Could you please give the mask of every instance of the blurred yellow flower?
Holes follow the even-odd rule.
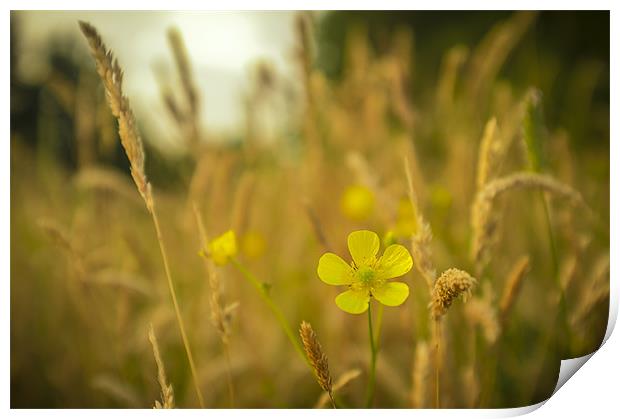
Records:
[[[418,229],[417,212],[416,208],[414,207],[409,199],[405,197],[399,201],[396,224],[393,231],[395,236],[401,238],[408,238],[417,233]]]
[[[344,215],[355,221],[364,221],[374,212],[375,200],[373,192],[364,186],[358,185],[354,185],[348,187],[343,194],[341,200],[341,209]]]
[[[372,231],[361,230],[352,232],[348,237],[348,247],[353,260],[350,265],[334,253],[325,253],[319,260],[317,271],[319,278],[324,282],[330,285],[347,285],[349,289],[336,297],[335,302],[339,308],[348,313],[358,314],[365,312],[368,308],[371,296],[381,303],[388,306],[399,306],[406,300],[409,294],[409,287],[403,282],[388,282],[388,280],[404,275],[412,268],[413,262],[408,250],[403,245],[393,244],[387,247],[381,257],[377,259],[380,243],[378,235]]]
[[[244,255],[250,259],[255,259],[259,258],[264,254],[266,246],[266,242],[264,236],[260,233],[256,231],[249,231],[243,235],[241,242],[241,247]]]
[[[213,260],[215,264],[221,266],[227,264],[231,257],[236,256],[237,252],[236,234],[231,230],[228,231],[212,240],[207,246],[208,254]]]

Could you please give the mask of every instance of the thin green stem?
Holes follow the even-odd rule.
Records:
[[[282,329],[297,352],[307,364],[311,367],[303,349],[297,339],[284,315],[277,305],[276,305],[267,291],[263,283],[262,283],[235,258],[231,258],[231,262],[250,283],[254,286],[277,319]]]
[[[369,303],[368,310],[368,315],[369,337],[371,357],[370,362],[370,367],[368,384],[367,389],[366,407],[369,408],[372,406],[374,395],[376,372],[376,361],[377,351],[375,343],[375,338],[373,334],[372,320],[371,307],[371,303]]]

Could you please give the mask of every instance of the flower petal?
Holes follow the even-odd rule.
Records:
[[[364,230],[358,230],[360,231],[355,231],[349,234],[348,239],[348,248],[356,265],[359,267],[367,264],[374,260],[379,250],[380,242],[378,235],[372,231]]]
[[[364,290],[353,290],[351,289],[338,295],[335,300],[336,305],[341,309],[346,312],[353,314],[361,314],[367,310],[370,298],[368,291]]]
[[[353,270],[351,266],[347,264],[344,260],[334,253],[324,253],[319,260],[317,271],[319,278],[324,282],[331,285],[350,285],[353,281]]]
[[[387,306],[398,306],[402,304],[408,297],[409,293],[409,288],[407,284],[400,282],[387,282],[382,286],[373,290],[373,297],[383,304]]]
[[[397,244],[389,245],[379,260],[376,267],[378,275],[381,279],[389,279],[398,277],[403,275],[409,271],[412,268],[413,264],[412,258],[409,252],[404,246]]]
[[[221,266],[227,264],[230,258],[236,256],[237,250],[236,236],[233,230],[229,230],[209,243],[208,248],[209,252],[215,264]]]

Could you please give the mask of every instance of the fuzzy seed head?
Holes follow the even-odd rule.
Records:
[[[331,394],[332,390],[332,379],[329,370],[328,360],[313,329],[309,323],[302,321],[300,328],[300,334],[305,352],[315,373],[315,375],[320,386],[323,390]]]
[[[472,289],[477,283],[476,279],[471,276],[466,272],[455,268],[452,268],[445,271],[436,281],[432,293],[432,299],[430,305],[431,311],[434,318],[439,318],[446,314],[449,308],[457,297],[461,297],[465,300],[471,295]]]

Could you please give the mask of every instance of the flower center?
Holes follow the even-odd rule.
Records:
[[[375,272],[372,268],[365,266],[363,266],[357,269],[357,275],[359,279],[364,285],[369,286],[372,282],[375,276]]]

